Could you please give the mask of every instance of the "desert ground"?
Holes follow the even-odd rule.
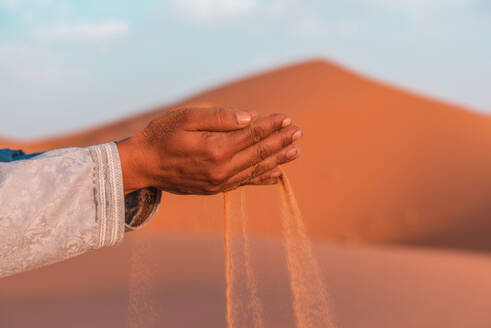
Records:
[[[286,112],[304,129],[301,159],[286,167],[301,207],[325,280],[331,306],[339,327],[490,327],[491,319],[488,305],[491,300],[491,156],[491,117],[457,106],[412,93],[360,75],[325,60],[313,60],[269,71],[220,86],[179,102],[152,109],[131,117],[80,132],[30,141],[0,139],[0,147],[9,146],[31,151],[40,151],[63,147],[84,146],[121,139],[135,133],[160,113],[174,106],[202,102],[256,110],[262,113]],[[59,327],[125,327],[128,319],[128,285],[133,268],[130,263],[132,249],[143,247],[145,256],[141,261],[148,272],[147,314],[152,312],[147,327],[225,327],[223,236],[223,206],[221,197],[178,196],[165,193],[159,214],[144,230],[127,234],[123,246],[87,254],[67,262],[0,280],[0,327]],[[282,247],[277,188],[273,187],[246,187],[254,259],[259,275],[259,291],[265,302],[265,318],[268,327],[294,327]]]
[[[128,287],[130,278],[132,246],[142,247],[147,251],[139,265],[146,269],[143,305],[139,320],[146,327],[225,327],[224,271],[223,236],[211,234],[168,234],[154,232],[129,236],[121,247],[94,252],[66,262],[16,276],[4,278],[0,286],[0,326],[6,327],[53,327],[126,327],[128,319]],[[391,248],[343,246],[317,242],[314,249],[320,263],[327,289],[332,312],[339,327],[359,328],[374,327],[463,327],[488,328],[491,321],[489,306],[491,299],[491,261],[485,255],[418,248],[395,247]],[[285,264],[284,251],[280,240],[273,238],[252,240],[259,291],[263,304],[266,327],[295,327]]]

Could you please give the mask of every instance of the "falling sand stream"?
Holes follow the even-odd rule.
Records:
[[[290,183],[284,171],[282,171],[281,183],[279,184],[281,199],[281,217],[290,283],[293,299],[293,306],[298,328],[330,328],[335,326],[328,310],[327,295],[320,274],[318,264],[313,254],[311,244],[307,234],[300,210]],[[239,215],[233,214],[229,192],[224,194],[225,222],[225,259],[227,314],[227,323],[229,328],[252,327],[256,328],[263,327],[261,303],[257,295],[256,281],[251,263],[249,241],[247,231],[247,218],[245,208],[245,193],[241,191]]]
[[[229,328],[236,327],[241,327],[260,328],[264,327],[262,319],[262,306],[257,294],[257,286],[251,262],[249,240],[247,230],[247,217],[245,207],[245,192],[240,189],[240,209],[238,215],[233,210],[232,202],[230,193],[224,193],[225,235],[225,265],[227,312],[226,320]]]

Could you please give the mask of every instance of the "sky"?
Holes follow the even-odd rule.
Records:
[[[96,124],[100,124],[162,104],[170,103],[197,92],[246,75],[300,60],[322,57],[377,79],[439,99],[463,105],[482,112],[491,112],[491,0],[183,0],[105,0],[64,1],[52,0],[0,0],[0,135],[15,138],[31,138],[68,132]]]

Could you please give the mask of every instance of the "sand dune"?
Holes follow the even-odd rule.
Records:
[[[318,240],[357,243],[371,242],[412,244],[487,250],[491,249],[491,182],[491,118],[448,104],[425,98],[366,78],[323,60],[316,60],[274,70],[240,80],[202,93],[174,105],[197,101],[207,101],[234,107],[253,109],[263,112],[287,112],[305,129],[305,137],[302,143],[302,159],[286,168],[297,193],[311,235]],[[154,231],[220,232],[223,228],[220,197],[203,198],[165,195],[163,207],[157,218],[146,230]],[[60,147],[89,145],[119,139],[134,133],[146,125],[151,118],[169,107],[162,107],[121,121],[70,135],[51,138],[22,145],[27,150],[43,150]],[[248,189],[252,232],[265,236],[279,235],[279,223],[274,218],[277,212],[275,190],[269,187]]]
[[[155,252],[149,252],[143,260],[148,264],[149,278],[153,292],[149,297],[161,321],[159,327],[225,327],[225,318],[223,237],[219,235],[170,235],[161,233],[136,235],[132,232],[121,247],[101,251],[29,273],[3,279],[0,283],[0,326],[12,328],[33,326],[40,327],[126,327],[128,298],[127,293],[130,247],[136,238],[143,238]],[[386,328],[433,327],[455,328],[459,327],[488,328],[491,321],[489,306],[491,302],[491,261],[487,257],[467,254],[417,249],[395,248],[390,249],[346,247],[317,243],[314,248],[319,259],[330,297],[329,301],[340,328],[382,327]],[[266,327],[294,327],[283,247],[277,239],[254,239],[253,244],[254,264],[258,266],[259,292],[263,300]]]

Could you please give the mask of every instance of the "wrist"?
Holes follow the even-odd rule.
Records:
[[[145,173],[145,163],[143,153],[144,148],[137,141],[134,137],[130,137],[117,142],[116,143],[118,150],[121,163],[124,193],[126,195],[137,190],[151,186],[146,181],[144,171]]]

